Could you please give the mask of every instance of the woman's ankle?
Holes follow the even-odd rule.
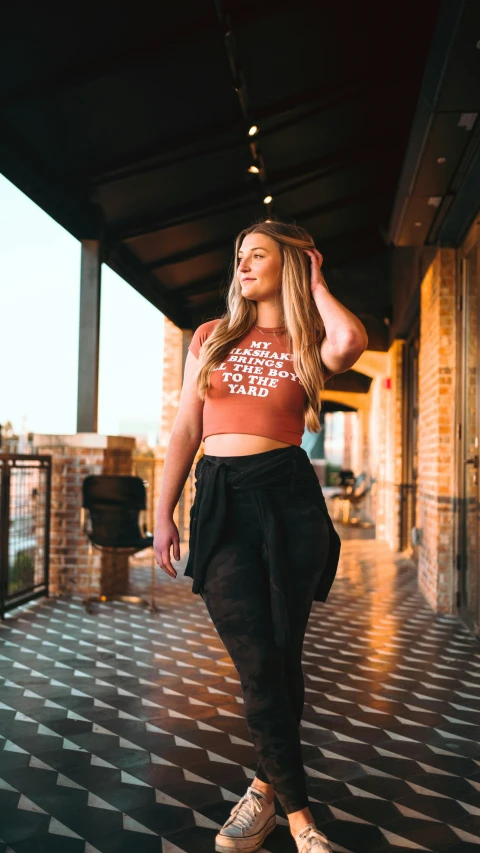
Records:
[[[287,815],[292,836],[294,837],[304,828],[309,825],[314,824],[314,819],[308,807],[306,808]]]
[[[272,786],[268,783],[266,783],[256,777],[255,777],[251,784],[251,787],[255,788],[263,793],[266,797],[269,803],[273,802],[274,798],[274,790]]]

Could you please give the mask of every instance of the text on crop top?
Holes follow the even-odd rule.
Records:
[[[205,396],[203,414],[203,440],[209,435],[223,433],[245,433],[265,436],[283,442],[300,446],[305,428],[305,407],[306,395],[292,364],[293,358],[284,333],[276,329],[252,327],[245,337],[234,346],[223,361],[210,375],[210,385]],[[216,327],[220,320],[216,319],[202,324],[196,330],[188,348],[198,359],[201,346]]]

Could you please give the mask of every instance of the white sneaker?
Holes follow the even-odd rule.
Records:
[[[241,853],[252,853],[262,847],[265,838],[275,829],[276,819],[274,802],[268,803],[267,798],[259,789],[249,786],[246,793],[232,809],[229,817],[215,839],[215,850],[221,853],[231,853],[231,851],[241,851]]]
[[[295,837],[296,845],[297,843],[298,853],[333,853],[332,849],[325,835],[316,828],[314,824],[310,824],[303,828]]]

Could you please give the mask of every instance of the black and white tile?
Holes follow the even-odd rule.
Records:
[[[205,853],[213,850],[213,838],[254,774],[255,756],[242,714],[242,700],[237,674],[209,620],[202,600],[190,592],[191,583],[180,574],[175,582],[158,577],[160,612],[153,615],[134,606],[116,603],[100,606],[95,614],[85,614],[80,599],[43,601],[24,610],[0,626],[0,853],[132,853]],[[411,850],[463,853],[480,850],[480,647],[456,618],[434,615],[418,592],[413,567],[377,541],[344,541],[341,568],[327,604],[315,604],[303,650],[307,690],[302,734],[312,813],[337,850],[358,853]],[[279,806],[279,824],[265,846],[272,853],[295,852],[286,821]]]

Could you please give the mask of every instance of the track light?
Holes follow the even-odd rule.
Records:
[[[254,174],[259,174],[260,170],[256,165],[252,165],[248,168],[248,172]]]
[[[271,195],[267,195],[264,199],[264,204],[269,204],[272,202],[273,198]]]
[[[253,136],[257,134],[258,130],[259,130],[258,127],[259,126],[253,125],[249,128],[249,130],[248,132],[249,136]]]

